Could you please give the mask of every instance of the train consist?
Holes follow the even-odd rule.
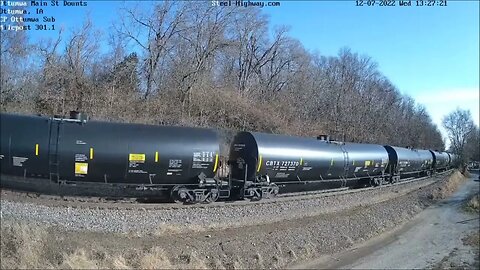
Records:
[[[350,186],[380,185],[399,181],[406,177],[417,177],[445,170],[455,165],[457,161],[456,155],[430,150],[417,150],[385,145],[351,143],[332,141],[325,136],[317,138],[306,138],[251,132],[238,132],[233,139],[228,160],[222,163],[219,155],[221,142],[217,132],[211,129],[130,124],[90,121],[80,113],[72,112],[69,118],[0,114],[1,139],[0,143],[1,187],[49,194],[112,197],[160,197],[186,203],[215,201],[219,199],[248,198],[255,200],[274,196],[280,192],[301,190],[313,187],[323,189]],[[228,166],[228,176],[221,176],[217,171]]]

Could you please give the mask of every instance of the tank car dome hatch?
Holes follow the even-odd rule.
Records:
[[[317,138],[317,140],[326,141],[330,141],[330,139],[329,135],[318,135]]]
[[[85,121],[89,120],[89,118],[87,114],[77,111],[70,111],[69,115],[69,119],[76,120]]]

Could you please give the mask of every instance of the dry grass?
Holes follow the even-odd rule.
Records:
[[[458,171],[455,171],[446,181],[444,184],[432,192],[431,197],[431,199],[438,200],[444,199],[448,197],[454,193],[459,187],[461,184],[465,182],[468,178],[463,175]]]
[[[480,269],[480,233],[477,231],[468,235],[462,239],[464,245],[472,246],[476,255],[475,260],[471,268],[472,269]]]
[[[153,247],[150,252],[146,253],[140,260],[139,268],[144,269],[161,269],[170,268],[171,264],[168,258],[165,254],[164,250],[158,247]]]
[[[475,194],[466,204],[466,208],[468,212],[469,211],[479,213],[480,211],[480,196],[479,194]]]
[[[98,262],[95,261],[89,258],[89,257],[83,249],[77,249],[73,254],[69,255],[65,255],[65,256],[64,260],[60,266],[61,269],[99,269]]]
[[[157,229],[153,231],[153,235],[156,236],[160,236],[178,234],[189,233],[193,232],[195,233],[202,232],[206,232],[212,230],[219,230],[227,228],[224,226],[220,226],[216,224],[211,224],[207,226],[204,226],[193,224],[175,225],[163,223],[162,222]]]
[[[128,266],[125,259],[121,256],[118,256],[112,259],[112,263],[113,269],[128,269],[132,268]]]
[[[48,240],[46,231],[36,226],[29,226],[25,224],[20,224],[16,223],[7,225],[2,219],[1,236],[0,257],[1,269],[21,268],[25,269],[52,268],[51,262],[46,260],[46,250],[44,249],[44,245]]]
[[[0,269],[78,269],[130,269],[134,268],[147,269],[208,269],[206,261],[194,252],[190,254],[180,256],[180,260],[172,261],[166,251],[160,247],[156,246],[142,250],[134,249],[126,250],[116,249],[112,251],[99,247],[95,250],[75,245],[72,246],[73,252],[58,246],[58,242],[54,241],[53,232],[45,227],[9,221],[2,220],[1,235]],[[223,268],[222,262],[218,261],[215,268],[219,269]]]
[[[160,226],[152,233],[156,236],[160,236],[168,234],[177,234],[182,233],[185,229],[178,225],[174,225],[168,224],[162,223],[164,224],[160,224]]]
[[[477,249],[480,248],[480,233],[478,232],[473,232],[462,239],[463,244],[466,245],[468,245],[477,248]]]

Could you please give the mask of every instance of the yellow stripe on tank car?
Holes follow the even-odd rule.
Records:
[[[257,172],[259,172],[261,168],[262,162],[262,155],[259,155],[259,160],[257,170]]]
[[[90,159],[93,159],[94,157],[94,149],[92,148],[90,148]]]
[[[38,156],[39,154],[39,144],[36,144],[35,147],[35,155]]]
[[[158,162],[159,158],[159,154],[157,150],[155,153],[155,162]]]
[[[213,167],[213,172],[216,172],[218,164],[218,158],[219,158],[218,154],[216,154],[215,158],[214,169]]]

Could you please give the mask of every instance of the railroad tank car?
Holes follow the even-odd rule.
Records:
[[[345,172],[345,155],[340,144],[307,138],[251,132],[240,132],[234,138],[231,146],[230,157],[230,161],[233,166],[232,171],[232,178],[237,179],[246,179],[252,181],[257,177],[261,175],[268,175],[271,182],[283,183],[307,180],[333,179],[337,179]]]
[[[48,120],[39,117],[31,116],[21,116],[5,114],[0,114],[0,169],[2,174],[45,178],[49,177],[49,163],[48,158],[49,152],[48,147],[49,139]]]
[[[442,152],[431,150],[430,151],[434,158],[434,169],[437,171],[445,170],[448,168],[449,164],[449,157],[447,153],[446,152]]]
[[[307,183],[312,184],[317,181],[318,188],[331,188],[337,186],[357,185],[384,175],[386,166],[388,162],[388,152],[380,145],[349,143],[342,143],[333,141],[253,132],[239,132],[233,140],[230,152],[230,159],[232,178],[253,182],[260,182],[265,181],[276,184],[280,184],[288,188],[284,190],[292,191],[293,185]]]
[[[414,174],[430,174],[432,169],[433,160],[433,156],[431,154],[429,155],[427,150],[421,150],[405,148],[387,145],[384,146],[387,151],[389,155],[389,162],[387,171],[389,171],[391,176],[392,176],[391,181],[394,182],[398,181],[402,176],[410,176]]]
[[[459,157],[458,155],[453,153],[449,153],[449,154],[451,158],[450,167],[455,168],[453,167],[458,167],[460,162]]]
[[[347,165],[348,169],[346,177],[349,178],[362,178],[378,176],[384,176],[385,172],[389,159],[388,153],[382,145],[369,144],[351,143],[345,143],[343,147],[348,155],[348,161]]]
[[[220,142],[216,132],[210,129],[115,123],[74,119],[54,118],[8,114],[1,114],[1,173],[5,175],[13,175],[26,177],[45,178],[55,181],[81,182],[113,184],[129,184],[139,186],[196,186],[203,180],[213,178],[218,167],[218,158]]]
[[[420,156],[420,157],[423,161],[422,166],[422,171],[426,171],[428,175],[433,173],[433,157],[432,153],[428,150],[423,150],[419,149],[417,150],[416,150]]]

